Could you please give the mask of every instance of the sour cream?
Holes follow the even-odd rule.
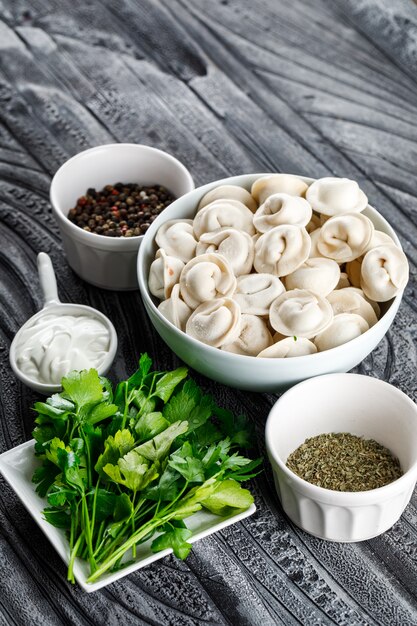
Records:
[[[47,384],[59,384],[62,377],[74,369],[79,370],[93,368],[99,369],[110,349],[110,334],[108,328],[96,317],[85,314],[73,315],[45,313],[28,326],[23,328],[15,350],[17,366],[21,372],[36,382]]]

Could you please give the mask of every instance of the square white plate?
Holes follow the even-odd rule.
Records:
[[[69,545],[64,531],[52,526],[43,518],[42,511],[47,505],[46,500],[39,497],[35,490],[35,485],[31,481],[32,475],[39,463],[34,455],[34,439],[12,449],[0,455],[0,471],[22,502],[30,514],[48,538],[66,564],[69,562]],[[77,558],[74,565],[74,576],[81,587],[88,593],[95,591],[167,555],[172,553],[172,549],[166,549],[157,553],[153,553],[150,548],[153,538],[138,546],[136,562],[119,571],[103,575],[96,583],[87,583],[88,573],[89,568],[88,563]],[[188,541],[192,543],[251,515],[257,510],[253,503],[246,511],[227,517],[221,517],[202,510],[186,519],[187,527],[194,533]]]

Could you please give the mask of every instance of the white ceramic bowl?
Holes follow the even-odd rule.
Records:
[[[400,304],[402,293],[398,294],[387,306],[383,316],[375,325],[362,335],[345,344],[324,352],[299,357],[278,359],[250,357],[231,353],[206,345],[185,334],[165,318],[157,309],[157,302],[150,293],[148,287],[149,268],[156,251],[155,236],[160,226],[166,221],[173,219],[189,219],[194,217],[199,200],[210,190],[222,184],[240,185],[249,190],[256,179],[267,174],[250,174],[218,180],[196,189],[175,201],[156,219],[145,235],[139,251],[137,268],[139,285],[143,301],[148,314],[156,330],[172,350],[185,362],[196,370],[212,379],[233,387],[262,392],[277,392],[310,377],[332,372],[346,372],[358,364],[371,352],[384,336],[392,322]],[[388,234],[400,246],[397,236],[386,220],[374,209],[368,206],[363,213],[372,220],[376,228]],[[300,177],[309,184],[314,180],[310,178]]]
[[[67,258],[71,267],[81,278],[101,288],[117,290],[128,290],[137,289],[136,265],[137,251],[144,236],[111,238],[85,231],[70,221],[67,217],[69,210],[74,207],[78,198],[85,194],[89,186],[100,190],[106,185],[118,182],[137,183],[143,185],[162,184],[178,198],[194,188],[194,183],[190,173],[182,163],[166,152],[148,146],[137,144],[109,144],[96,147],[77,154],[62,165],[56,173],[51,183],[50,196],[53,212],[58,222]]]
[[[388,529],[398,520],[409,501],[417,480],[417,406],[402,392],[390,384],[371,377],[354,374],[330,374],[305,381],[286,392],[273,406],[266,424],[266,445],[279,498],[288,517],[301,528],[318,537],[332,541],[347,542],[361,541],[377,536]],[[329,432],[346,432],[375,440],[390,450],[399,459],[404,475],[397,480],[381,488],[360,492],[341,492],[325,489],[311,484],[300,478],[286,467],[285,463],[289,455],[308,438]]]

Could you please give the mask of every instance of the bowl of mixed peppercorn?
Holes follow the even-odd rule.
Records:
[[[102,288],[117,290],[137,290],[136,257],[143,235],[164,209],[179,197],[194,189],[194,183],[190,173],[182,163],[164,151],[140,144],[108,144],[87,150],[76,155],[63,164],[52,179],[50,195],[54,215],[58,223],[68,261],[73,270],[86,281]]]

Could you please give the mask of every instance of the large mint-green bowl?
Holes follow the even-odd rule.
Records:
[[[237,176],[215,181],[191,191],[175,201],[163,211],[145,234],[138,254],[137,269],[139,286],[145,308],[156,331],[179,358],[191,367],[211,379],[236,388],[261,392],[278,392],[310,377],[336,372],[347,372],[359,363],[372,351],[385,335],[393,320],[401,302],[402,292],[388,303],[380,320],[362,335],[345,344],[324,352],[298,357],[277,359],[252,357],[234,354],[208,346],[187,335],[177,328],[157,310],[157,301],[150,293],[148,287],[149,268],[155,256],[156,249],[155,236],[159,228],[164,222],[174,219],[192,219],[201,198],[209,191],[217,186],[226,184],[239,185],[249,190],[256,179],[266,174],[260,173]],[[401,247],[398,238],[390,225],[374,208],[368,206],[363,213],[372,220],[375,228],[388,234]],[[314,179],[299,176],[309,185]]]

